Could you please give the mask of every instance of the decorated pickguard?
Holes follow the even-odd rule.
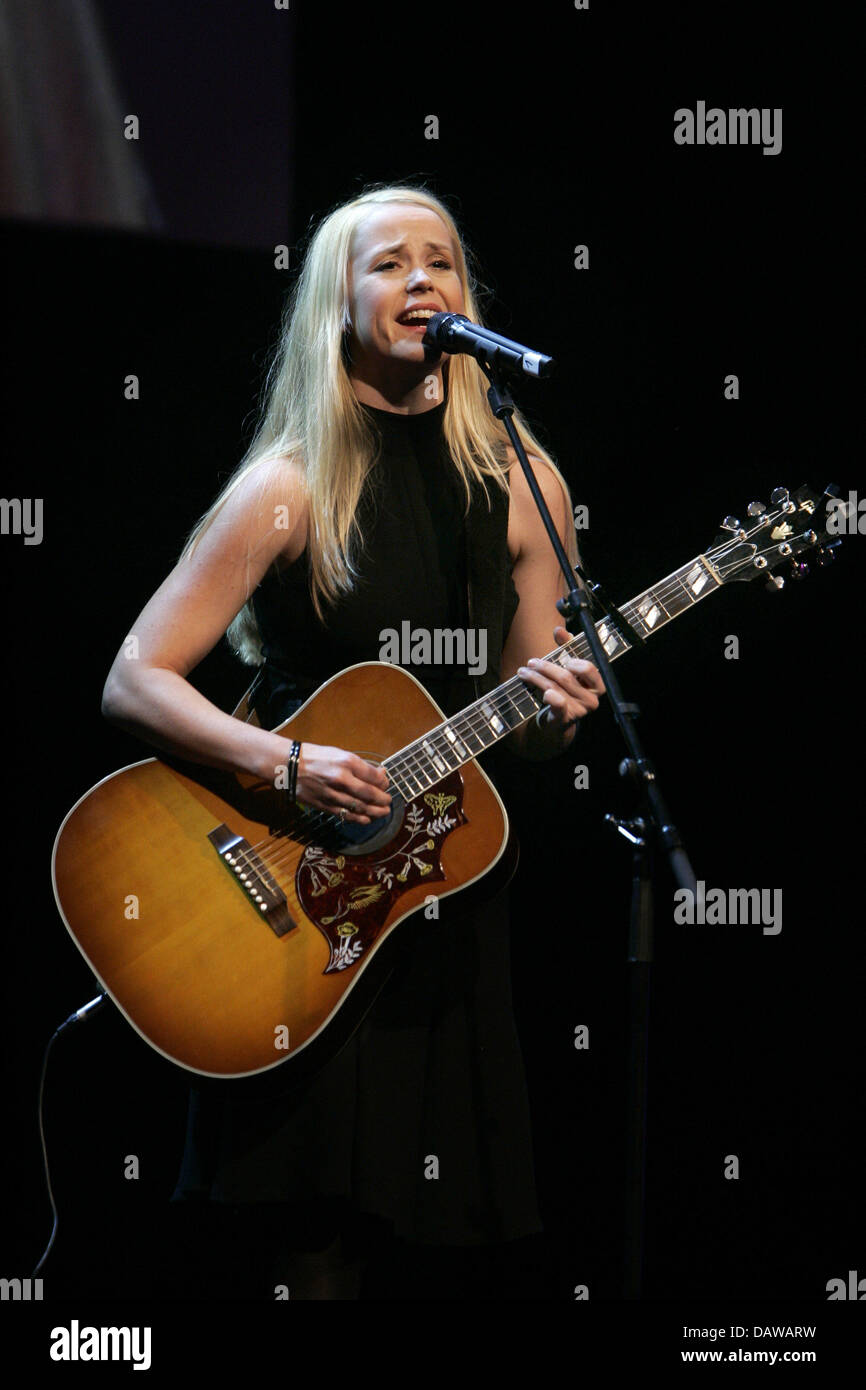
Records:
[[[320,928],[328,943],[331,955],[323,974],[334,973],[354,966],[369,951],[397,899],[406,891],[424,881],[442,880],[441,845],[451,831],[468,820],[462,811],[463,779],[457,770],[435,785],[435,789],[406,802],[399,828],[389,842],[370,855],[343,855],[314,844],[307,846],[296,870],[296,892],[306,915]]]

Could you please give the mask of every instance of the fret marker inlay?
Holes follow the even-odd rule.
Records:
[[[460,757],[464,759],[468,757],[464,746],[449,725],[444,725],[444,732],[447,738]]]
[[[660,616],[660,611],[658,606],[651,597],[647,597],[638,608],[638,612],[648,628],[652,628]]]
[[[483,713],[488,723],[495,733],[500,734],[506,727],[494,711],[488,702],[485,701],[481,707]]]
[[[422,743],[422,747],[436,767],[443,774],[450,770],[448,766],[429,741],[426,738]]]
[[[698,594],[705,585],[707,581],[707,575],[702,566],[697,563],[687,576],[687,582],[693,593]]]

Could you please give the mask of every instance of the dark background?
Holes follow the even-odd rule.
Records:
[[[140,149],[163,227],[145,231],[8,219],[4,225],[12,347],[7,373],[5,496],[44,496],[44,544],[4,536],[7,759],[5,925],[7,938],[5,1272],[29,1273],[51,1230],[35,1121],[41,1050],[54,1027],[95,992],[87,968],[62,927],[50,885],[50,850],[64,813],[96,780],[147,752],[100,719],[100,689],[119,643],[245,447],[290,275],[274,268],[274,245],[298,246],[312,221],[371,181],[420,179],[449,201],[495,295],[488,321],[557,359],[550,382],[519,387],[519,399],[591,516],[582,546],[590,567],[621,602],[708,547],[722,518],[781,485],[863,487],[852,444],[855,154],[851,36],[823,16],[801,29],[782,6],[622,6],[545,4],[503,14],[496,8],[253,6],[104,3],[99,6],[126,110],[142,114]],[[646,1298],[825,1300],[827,1280],[866,1268],[861,1193],[863,918],[859,884],[861,763],[859,565],[866,540],[852,535],[835,565],[772,597],[761,584],[728,586],[617,666],[698,875],[710,886],[783,888],[784,929],[673,926],[668,868],[658,864],[649,1097]],[[515,1005],[528,1072],[546,1240],[526,1252],[515,1296],[565,1301],[585,1282],[594,1301],[620,1297],[629,850],[601,821],[631,805],[616,773],[621,747],[608,709],[587,720],[575,757],[512,769],[507,792],[524,851],[514,898]],[[58,1044],[48,1072],[44,1113],[61,1229],[44,1275],[53,1288],[91,1296],[196,1297],[198,1286],[167,1212],[183,1138],[185,1077],[156,1056],[111,1008]],[[703,99],[709,105],[783,107],[783,151],[674,145],[673,111]],[[380,1287],[380,1298],[492,1298],[460,1270],[433,1289],[418,1271]],[[221,648],[193,676],[210,698],[231,709],[249,678]],[[123,1155],[139,1155],[142,1179],[123,1181]],[[141,400],[124,401],[123,378],[139,375]],[[576,762],[590,766],[590,789],[572,788]],[[739,375],[740,400],[723,398],[726,374]],[[589,245],[590,269],[573,269],[576,244]],[[740,1157],[739,1181],[722,1177],[727,1154]],[[577,1025],[589,1025],[590,1050],[573,1049]],[[427,115],[439,116],[439,140],[423,138]],[[724,659],[727,636],[739,637],[739,660]]]

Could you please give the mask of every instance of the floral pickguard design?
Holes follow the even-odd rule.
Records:
[[[463,778],[455,771],[438,783],[434,791],[423,793],[406,803],[402,821],[392,841],[369,855],[334,854],[315,844],[306,847],[296,872],[296,892],[305,912],[327,938],[331,954],[324,974],[341,971],[355,965],[373,943],[396,900],[405,891],[426,879],[432,881],[444,879],[440,858],[441,843],[453,829],[467,821],[462,809]]]

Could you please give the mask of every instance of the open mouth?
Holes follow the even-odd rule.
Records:
[[[412,331],[425,332],[430,319],[435,313],[442,312],[437,308],[409,309],[398,317],[397,322],[402,326]]]

